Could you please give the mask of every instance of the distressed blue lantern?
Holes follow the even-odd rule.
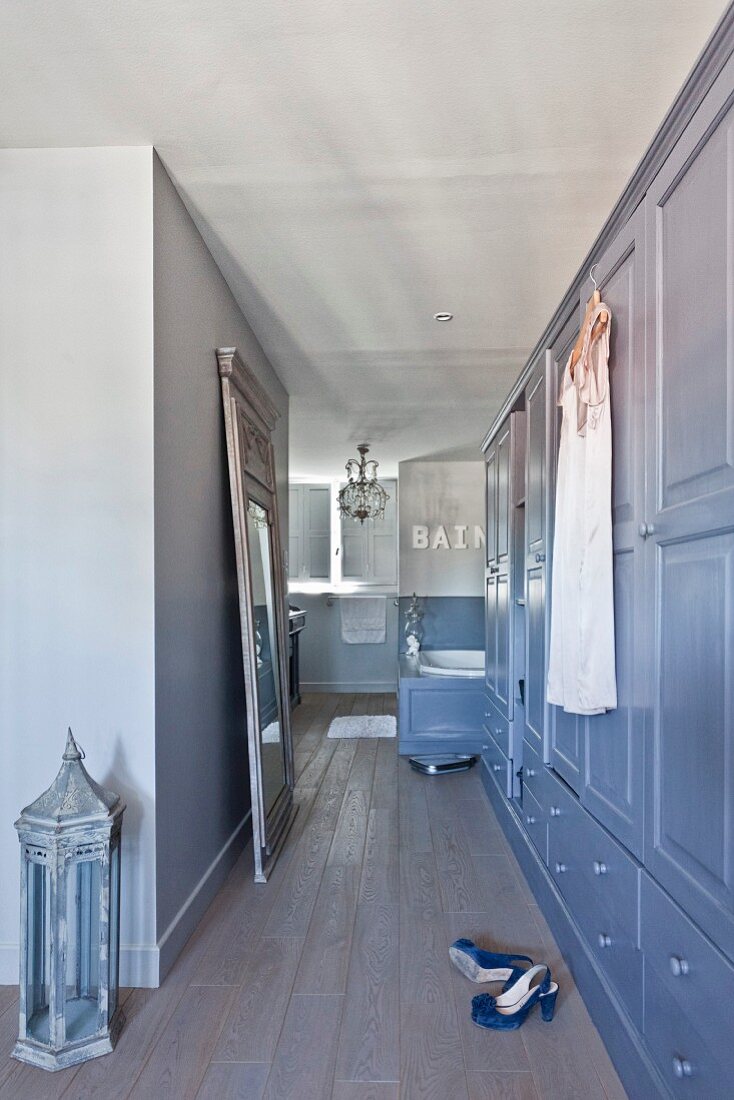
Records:
[[[21,847],[20,1026],[13,1057],[48,1070],[61,1069],[111,1051],[125,1019],[119,1007],[119,922],[121,821],[125,806],[119,795],[100,786],[89,775],[82,762],[84,756],[69,730],[61,768],[52,786],[24,810],[16,823]]]

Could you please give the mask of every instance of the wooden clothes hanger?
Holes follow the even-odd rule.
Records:
[[[594,285],[594,291],[587,304],[584,319],[576,342],[574,346],[571,358],[570,369],[571,378],[573,379],[575,366],[581,355],[587,330],[592,314],[601,301],[601,295],[593,275],[595,264],[590,269],[590,277]],[[604,330],[610,318],[607,309],[601,311],[595,323],[591,334],[590,343],[599,337]]]

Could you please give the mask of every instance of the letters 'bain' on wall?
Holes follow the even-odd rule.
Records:
[[[428,525],[414,524],[412,528],[412,549],[417,550],[425,549],[442,550],[466,550],[470,548],[470,539],[475,550],[479,550],[485,546],[485,537],[483,528],[479,525],[457,524],[448,527],[442,523],[432,529]]]
[[[415,591],[419,596],[481,597],[483,593],[484,564],[484,470],[482,461],[415,461],[401,463],[399,469],[400,500],[399,507],[400,593],[408,596]]]

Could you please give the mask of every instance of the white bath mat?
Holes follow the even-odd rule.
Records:
[[[352,715],[333,719],[329,727],[327,737],[332,738],[391,738],[396,736],[397,730],[396,717],[388,715],[370,715],[358,716]]]

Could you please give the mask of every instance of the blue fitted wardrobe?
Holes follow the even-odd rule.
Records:
[[[715,1098],[734,1095],[732,1007],[734,988],[734,10],[728,9],[484,440],[487,481],[486,706],[482,774],[489,795],[631,1097]],[[612,495],[618,709],[588,718],[569,715],[545,702],[556,472],[560,419],[556,402],[560,379],[592,290],[590,265],[613,315],[610,366],[614,450]]]

